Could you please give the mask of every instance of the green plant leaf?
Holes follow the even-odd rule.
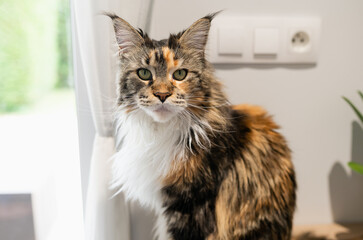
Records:
[[[360,91],[358,91],[358,93],[360,96],[363,101],[363,93]]]
[[[362,114],[352,102],[347,98],[343,96],[342,98],[348,103],[357,115],[362,123],[363,123],[363,116]]]
[[[353,162],[349,162],[348,165],[351,169],[363,175],[363,165]]]

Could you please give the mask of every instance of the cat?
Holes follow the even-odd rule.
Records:
[[[112,186],[123,192],[128,199],[136,200],[146,207],[154,210],[158,216],[156,230],[157,239],[190,240],[204,239],[211,240],[290,240],[296,197],[296,185],[294,169],[289,148],[283,136],[277,132],[278,127],[264,109],[258,106],[244,105],[232,106],[228,101],[210,63],[205,59],[205,49],[212,20],[216,14],[208,15],[198,20],[185,30],[166,39],[158,41],[150,39],[147,34],[140,29],[136,29],[117,15],[107,13],[112,20],[119,51],[120,70],[116,120],[117,124],[117,137],[121,143],[120,148],[113,158],[113,179]]]

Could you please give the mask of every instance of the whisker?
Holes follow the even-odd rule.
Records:
[[[201,110],[206,111],[208,110],[203,107],[198,106],[190,103],[188,103],[188,106],[190,106],[194,108],[200,109]]]

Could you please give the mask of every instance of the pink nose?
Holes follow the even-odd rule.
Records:
[[[153,94],[155,95],[154,96],[158,97],[162,103],[170,96],[171,96],[171,93],[169,92],[157,92]]]

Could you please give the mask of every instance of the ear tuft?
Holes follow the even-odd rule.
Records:
[[[198,20],[191,25],[188,29],[183,32],[180,38],[180,41],[181,45],[195,50],[204,52],[206,43],[207,43],[209,31],[210,30],[211,22],[213,19],[219,12],[215,12],[217,13],[212,13]]]
[[[112,20],[116,18],[119,18],[116,14],[107,12],[103,12],[103,15],[105,15],[111,18]]]
[[[214,19],[216,15],[220,14],[223,10],[222,10],[212,13],[209,14],[202,18],[208,19],[210,22]]]
[[[141,47],[141,46],[144,42],[144,40],[142,36],[139,32],[126,21],[115,14],[111,13],[104,13],[104,14],[112,19],[116,37],[117,42],[121,53],[126,52],[133,48]]]

